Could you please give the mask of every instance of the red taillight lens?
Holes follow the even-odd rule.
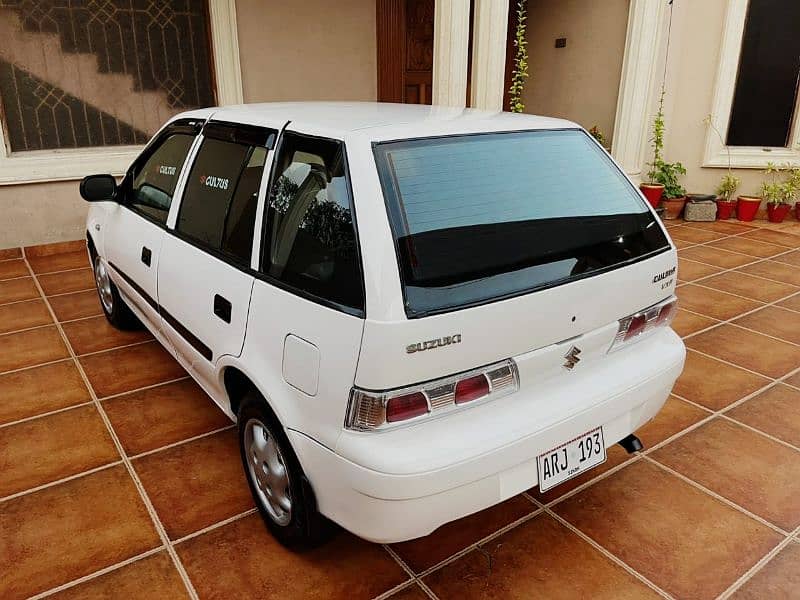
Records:
[[[414,393],[395,397],[388,399],[386,406],[386,422],[392,422],[402,421],[428,413],[428,404],[425,395],[421,392]]]
[[[656,321],[656,325],[670,324],[677,311],[677,301],[673,301],[663,305]]]
[[[647,321],[645,314],[638,314],[632,318],[629,326],[625,335],[624,340],[627,341],[637,336],[643,332],[645,328]]]
[[[489,383],[485,375],[480,374],[458,381],[455,388],[455,403],[460,404],[481,398],[488,395],[490,391]]]

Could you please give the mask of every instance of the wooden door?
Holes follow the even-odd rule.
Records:
[[[378,100],[384,102],[396,102],[418,104],[431,104],[434,18],[434,0],[377,0],[377,60]]]

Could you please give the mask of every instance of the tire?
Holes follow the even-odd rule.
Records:
[[[143,325],[122,298],[115,284],[111,281],[105,261],[95,252],[91,252],[95,283],[101,307],[109,323],[116,328],[122,330],[133,330],[142,329]]]
[[[249,391],[241,403],[238,413],[238,437],[243,468],[253,498],[261,516],[272,535],[283,545],[294,550],[308,549],[318,545],[326,539],[331,529],[330,524],[317,510],[314,494],[281,425],[258,392]]]

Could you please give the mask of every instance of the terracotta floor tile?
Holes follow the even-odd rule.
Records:
[[[713,410],[719,410],[769,384],[770,380],[766,378],[714,359],[690,350],[687,353],[684,369],[673,389],[674,393],[684,398]],[[693,338],[686,341],[690,342]]]
[[[7,371],[49,362],[68,357],[69,354],[56,326],[39,328],[21,332],[0,335],[0,373]]]
[[[0,304],[33,299],[39,297],[39,293],[31,277],[24,277],[22,278],[0,281]]]
[[[26,266],[24,260],[20,259],[15,259],[13,260],[8,260],[0,261],[0,280],[4,280],[18,277],[29,276],[30,272]]]
[[[37,276],[37,278],[43,290],[46,295],[52,295],[94,289],[95,285],[92,269],[79,269],[75,270]]]
[[[194,381],[187,379],[119,396],[103,402],[103,406],[126,452],[130,456],[151,450],[221,428],[232,424],[230,420]]]
[[[667,592],[681,598],[713,598],[726,589],[779,542],[781,535],[645,460],[640,460],[557,505],[554,510],[575,526]]]
[[[26,597],[65,583],[159,546],[160,540],[134,484],[124,466],[120,465],[4,502],[0,511],[0,538],[4,544],[4,551],[0,553],[0,597],[6,599]]]
[[[748,239],[743,236],[737,236],[709,243],[709,247],[719,248],[763,258],[768,258],[777,254],[786,252],[787,248],[783,246],[779,246],[759,241],[752,239]]]
[[[64,323],[62,327],[76,355],[91,353],[128,345],[153,339],[152,335],[145,329],[130,331],[122,331],[112,326],[103,315],[100,316]]]
[[[799,294],[792,297],[782,301],[776,305],[798,312],[800,312],[800,294]]]
[[[429,596],[416,584],[404,588],[400,591],[395,593],[390,596],[390,600],[428,600]]]
[[[12,248],[5,248],[0,250],[0,260],[5,260],[9,259],[22,258],[22,253],[21,248],[17,247]]]
[[[697,262],[687,259],[679,258],[678,263],[678,278],[682,281],[693,281],[700,278],[709,276],[720,272],[720,268],[708,265],[704,263]]]
[[[800,453],[753,431],[721,418],[716,418],[653,452],[651,456],[656,460],[783,529],[791,531],[800,524]]]
[[[772,260],[779,262],[796,266],[800,266],[800,251],[795,251],[779,256],[775,256]]]
[[[113,442],[95,406],[87,405],[81,407],[28,421],[0,429],[0,471],[4,474],[0,480],[0,498],[98,467],[120,459]]]
[[[651,448],[699,421],[709,416],[709,413],[678,398],[670,396],[665,404],[653,420],[641,427],[636,433],[646,448]]]
[[[77,251],[50,255],[49,256],[35,257],[28,256],[28,261],[34,273],[39,274],[89,267],[90,263],[86,249]]]
[[[800,597],[800,543],[792,542],[774,557],[740,588],[732,596],[735,600],[794,599]]]
[[[674,239],[678,239],[689,242],[698,243],[705,243],[725,237],[727,234],[697,228],[683,227],[676,227],[669,230],[670,236]]]
[[[800,286],[800,268],[771,260],[767,260],[742,267],[740,271],[772,280],[796,286]]]
[[[673,238],[672,240],[674,244],[679,250],[689,248],[696,246],[694,242],[685,241],[677,238]]]
[[[134,460],[133,464],[170,539],[177,539],[254,507],[251,496],[242,467],[235,430],[227,430]]]
[[[111,600],[115,598],[146,598],[150,600],[166,600],[189,597],[184,584],[170,557],[165,551],[161,551],[81,584],[49,597],[53,600]]]
[[[408,580],[408,576],[381,546],[366,542],[341,530],[333,539],[320,547],[303,553],[295,553],[284,548],[269,534],[258,515],[254,514],[177,545],[176,550],[198,593],[201,598],[274,598],[346,598],[350,600],[374,597]]]
[[[623,599],[658,598],[656,593],[597,551],[593,547],[550,516],[545,514],[537,517],[487,543],[481,551],[475,550],[428,576],[423,581],[440,597],[467,600],[475,598],[500,598],[517,599],[540,598],[554,599],[593,598]]]
[[[37,299],[20,302],[10,304],[0,305],[0,333],[6,333],[49,324],[54,322],[43,300]]]
[[[437,564],[443,560],[492,533],[534,511],[537,507],[524,496],[516,496],[498,505],[447,524],[425,537],[391,546],[414,572],[419,573]]]
[[[702,280],[702,285],[740,296],[763,302],[773,302],[799,292],[799,287],[785,283],[755,277],[739,272],[728,272]]]
[[[773,306],[769,306],[733,321],[737,325],[789,341],[800,345],[800,316],[789,310]]]
[[[97,396],[101,398],[184,377],[186,373],[182,368],[156,340],[136,345],[82,357],[79,359]]]
[[[689,259],[727,269],[738,267],[752,262],[759,259],[752,256],[735,252],[731,252],[707,246],[696,246],[696,247],[681,251],[679,255],[683,258]]]
[[[762,306],[760,302],[743,298],[716,290],[690,284],[681,287],[678,291],[679,305],[690,311],[721,320],[726,320]]]
[[[767,229],[759,229],[752,232],[745,233],[742,237],[787,247],[793,249],[800,248],[800,236]]]
[[[683,310],[679,309],[672,323],[672,328],[682,337],[712,326],[719,323],[717,320]]]
[[[67,360],[59,362],[0,375],[0,396],[3,400],[0,404],[0,424],[7,423],[89,401],[91,398],[73,361]]]
[[[76,319],[99,315],[103,314],[96,290],[85,291],[50,297],[49,296],[48,300],[57,318],[60,322]]]
[[[727,234],[728,235],[732,235],[752,231],[753,228],[749,226],[736,223],[731,223],[724,221],[713,221],[709,222],[688,222],[684,224],[688,227],[694,227]]]
[[[730,417],[800,448],[800,390],[784,385],[779,384],[763,392],[725,413]]]
[[[798,373],[792,376],[787,379],[786,380],[786,384],[787,383],[797,388],[800,388],[800,373]]]
[[[25,255],[29,258],[37,258],[81,251],[86,253],[87,249],[86,240],[82,239],[68,241],[48,243],[29,246],[25,246]]]
[[[800,363],[800,347],[731,325],[723,326],[701,333],[686,340],[687,347],[695,349],[770,377],[778,378],[797,368]]]

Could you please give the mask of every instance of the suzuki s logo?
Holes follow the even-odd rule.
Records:
[[[432,340],[429,340],[406,346],[406,352],[410,354],[423,351],[442,347],[461,342],[461,334],[455,334],[451,336],[446,336]]]
[[[563,356],[566,360],[563,365],[564,368],[571,371],[581,360],[579,356],[582,351],[576,346],[572,346],[568,352]]]

